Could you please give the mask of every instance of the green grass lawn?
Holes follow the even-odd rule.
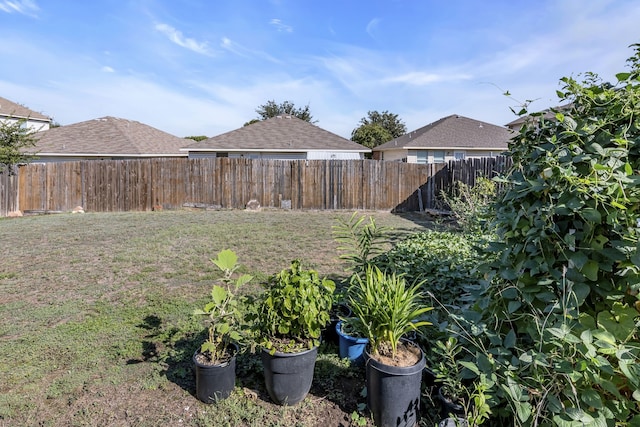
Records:
[[[316,368],[314,387],[306,400],[291,408],[273,405],[264,391],[259,355],[243,354],[238,359],[238,387],[230,398],[216,405],[205,405],[196,400],[190,358],[202,339],[203,326],[190,314],[205,301],[219,272],[209,260],[225,247],[237,252],[243,271],[256,276],[256,283],[290,265],[291,260],[301,258],[304,264],[338,281],[346,276],[330,231],[338,217],[348,218],[352,212],[262,211],[177,211],[138,213],[65,214],[0,220],[0,234],[4,249],[0,266],[0,426],[282,426],[349,425],[352,413],[362,401],[363,373],[337,359],[335,348],[323,345]],[[429,226],[418,214],[400,216],[384,212],[365,212],[376,218],[377,224],[394,227],[392,242]],[[246,292],[256,292],[257,283]]]

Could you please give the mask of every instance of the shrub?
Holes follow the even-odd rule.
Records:
[[[463,230],[470,232],[481,232],[487,230],[491,204],[495,202],[497,191],[496,183],[488,178],[482,177],[478,177],[474,186],[470,186],[460,181],[456,181],[453,190],[449,192],[442,191],[441,196],[452,211],[456,220]]]
[[[509,145],[514,164],[507,178],[508,188],[495,205],[495,224],[498,240],[489,247],[500,255],[492,267],[493,280],[484,299],[478,301],[475,311],[467,311],[464,318],[458,318],[459,333],[474,356],[479,371],[498,381],[498,395],[511,411],[514,425],[542,425],[574,426],[593,425],[638,425],[640,421],[640,386],[638,316],[640,281],[640,218],[640,45],[635,45],[635,56],[629,60],[632,71],[618,74],[616,86],[603,82],[594,74],[588,72],[581,84],[572,78],[562,78],[563,86],[558,93],[562,102],[568,102],[571,106],[556,112],[553,121],[540,116],[526,124]]]
[[[410,283],[422,282],[424,291],[430,291],[437,296],[440,303],[447,306],[459,306],[467,304],[471,295],[478,290],[482,277],[477,268],[484,256],[480,248],[484,245],[482,236],[473,234],[448,231],[428,231],[415,234],[400,242],[384,255],[379,257],[375,260],[377,265],[387,266],[390,270],[402,275]]]

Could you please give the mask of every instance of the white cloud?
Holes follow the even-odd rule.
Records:
[[[185,37],[182,32],[166,24],[156,24],[155,29],[165,35],[174,43],[182,47],[197,53],[209,56],[212,56],[213,54],[208,47],[208,42],[199,42],[192,38]]]
[[[37,17],[37,13],[40,9],[34,1],[30,0],[2,0],[0,3],[0,11],[8,13],[18,13],[33,17]]]
[[[233,41],[227,37],[223,37],[220,44],[221,48],[241,57],[246,58],[255,57],[263,59],[273,63],[281,63],[281,61],[266,53],[249,49]]]
[[[283,32],[292,33],[294,29],[290,26],[285,24],[279,19],[271,19],[269,23],[273,26],[275,27],[278,32]]]
[[[100,69],[104,72],[109,73],[114,73],[115,71],[112,67],[108,66],[104,66]]]
[[[467,80],[471,79],[473,76],[466,74],[455,74],[443,73],[439,74],[435,73],[415,72],[409,72],[404,74],[383,79],[383,82],[396,83],[402,83],[414,86],[424,86],[436,83],[448,81]]]
[[[374,33],[378,26],[381,21],[379,18],[374,18],[368,23],[366,27],[366,31],[369,35],[370,37],[375,38],[375,34]]]

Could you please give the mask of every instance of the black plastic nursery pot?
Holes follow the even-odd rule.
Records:
[[[451,417],[443,419],[439,422],[438,427],[468,427],[468,422],[466,419],[457,417],[455,418],[449,418]]]
[[[465,408],[460,404],[452,400],[448,397],[444,395],[442,391],[442,387],[438,387],[438,397],[440,401],[441,405],[441,417],[446,418],[451,416],[458,417],[465,417]]]
[[[379,427],[415,426],[419,420],[422,375],[426,364],[426,360],[422,351],[420,361],[413,366],[405,367],[390,366],[379,362],[372,358],[369,347],[365,349],[367,396],[367,405],[373,416],[375,425]]]
[[[219,400],[227,398],[231,393],[235,386],[236,372],[235,374],[236,364],[236,355],[239,347],[235,344],[230,344],[229,349],[234,353],[229,361],[223,364],[215,365],[208,365],[199,363],[196,358],[199,352],[196,352],[193,357],[193,362],[195,366],[196,392],[196,397],[201,401],[208,404],[214,403]]]
[[[339,339],[338,335],[336,331],[336,326],[340,319],[340,318],[349,317],[351,314],[351,310],[346,304],[340,303],[334,306],[331,311],[330,316],[330,322],[327,326],[322,332],[322,337],[323,341],[335,344],[339,344]]]
[[[266,388],[272,400],[279,405],[294,405],[303,400],[306,396],[311,388],[318,348],[314,347],[312,349],[296,353],[283,353],[277,352],[270,354],[268,350],[263,349],[261,355],[264,372]]]

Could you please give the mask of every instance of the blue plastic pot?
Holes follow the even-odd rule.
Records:
[[[340,358],[348,358],[352,363],[360,365],[364,363],[364,352],[365,348],[368,343],[368,338],[356,337],[347,335],[342,332],[342,321],[339,321],[336,325],[336,332],[338,336],[339,352]]]

